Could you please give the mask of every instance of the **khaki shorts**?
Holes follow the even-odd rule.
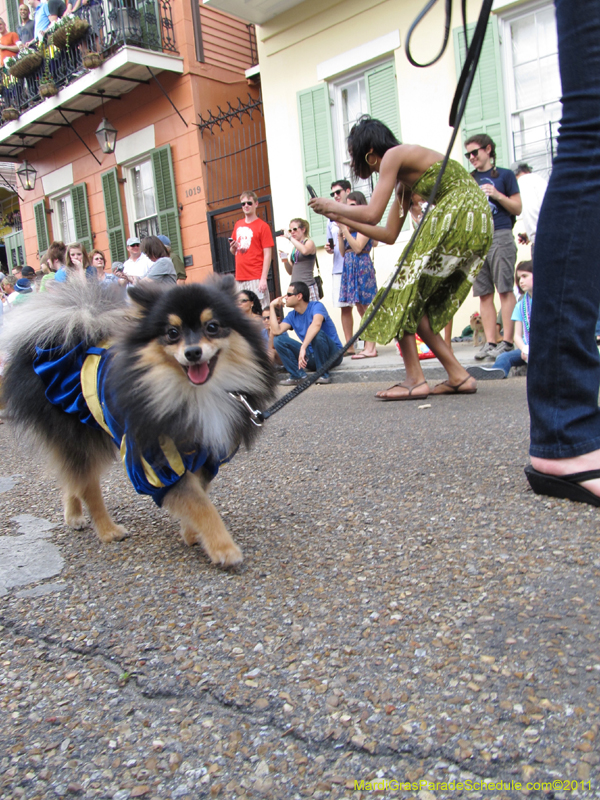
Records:
[[[235,280],[239,291],[248,290],[253,291],[258,297],[261,303],[263,310],[269,308],[270,301],[269,298],[269,293],[268,289],[264,294],[259,293],[259,279],[256,280],[240,281]]]
[[[514,274],[517,255],[517,248],[512,231],[508,229],[502,229],[494,232],[492,245],[481,269],[477,276],[473,286],[473,296],[478,297],[493,294],[495,289],[500,293],[513,292],[515,279]]]

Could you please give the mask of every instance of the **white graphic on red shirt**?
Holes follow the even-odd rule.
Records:
[[[236,236],[238,247],[238,252],[244,253],[248,251],[250,247],[253,236],[253,230],[249,227],[240,226],[237,230]]]

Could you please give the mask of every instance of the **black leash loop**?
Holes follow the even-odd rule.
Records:
[[[431,66],[437,62],[445,52],[449,38],[451,26],[452,0],[446,0],[445,5],[445,23],[443,43],[437,55],[431,61],[424,63],[419,63],[413,58],[410,44],[412,36],[416,28],[437,2],[437,0],[430,0],[422,11],[421,11],[408,30],[405,48],[408,61],[415,67],[423,68]]]
[[[437,179],[427,201],[427,206],[414,232],[394,273],[388,281],[387,287],[371,311],[366,321],[362,322],[358,330],[341,351],[335,354],[317,371],[304,379],[289,392],[263,412],[258,412],[260,422],[266,420],[311,386],[320,377],[331,368],[336,361],[357,341],[376,315],[386,299],[417,239],[428,214],[431,209],[440,185],[455,142],[479,61],[493,0],[483,0],[481,9],[471,44],[468,43],[466,25],[466,0],[462,0],[463,31],[466,48],[466,59],[457,86],[451,107],[449,123],[453,130]],[[430,0],[410,29],[409,34],[435,3],[438,0]],[[450,17],[447,4],[452,0],[447,0],[446,29],[448,34]],[[433,63],[442,56],[449,36],[445,35],[443,48]],[[412,64],[419,67],[430,64],[421,65],[409,58]]]

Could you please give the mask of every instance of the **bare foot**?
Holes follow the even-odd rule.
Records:
[[[600,469],[600,450],[596,450],[591,452],[574,457],[561,459],[545,459],[531,456],[531,464],[534,469],[544,474],[556,476],[560,477],[581,472]],[[587,489],[587,490],[600,497],[600,478],[582,482],[579,484]]]
[[[426,398],[429,394],[430,390],[426,380],[416,384],[407,384],[399,383],[387,389],[377,392],[375,396],[384,400],[414,400]]]

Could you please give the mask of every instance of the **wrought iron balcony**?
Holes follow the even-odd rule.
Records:
[[[126,45],[153,51],[177,54],[173,26],[171,0],[108,0],[109,12],[105,15],[105,3],[91,0],[77,11],[75,17],[88,25],[87,29],[80,38],[62,29],[60,33],[47,33],[41,43],[37,43],[34,49],[42,56],[42,62],[22,77],[14,77],[15,68],[1,67],[1,99],[2,123],[15,119],[18,115],[40,103],[47,97],[61,88],[72,83],[88,71],[98,66]],[[18,72],[28,69],[25,63]],[[86,26],[78,23],[80,29]]]

